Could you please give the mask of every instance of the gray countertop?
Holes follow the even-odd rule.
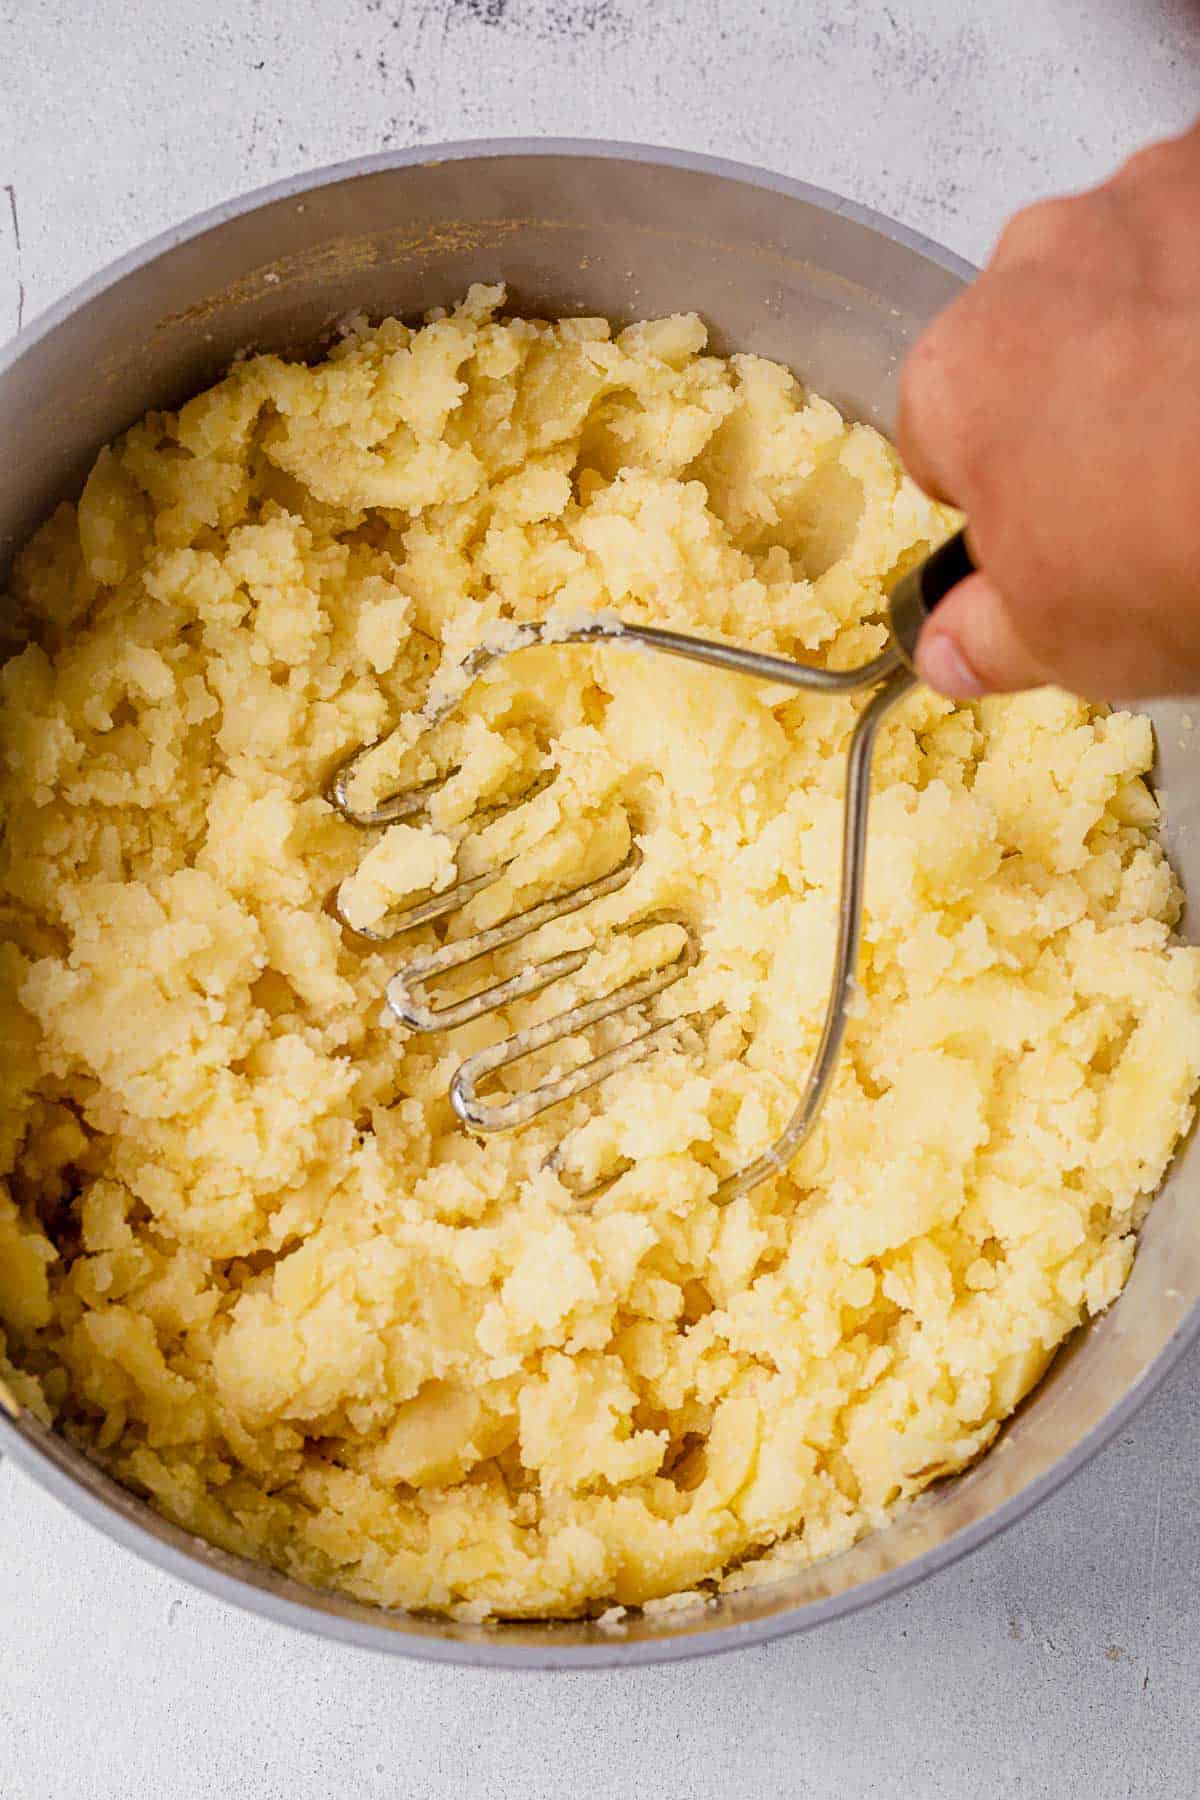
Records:
[[[192,1800],[231,1793],[252,1800],[598,1795],[603,1800],[716,1800],[741,1796],[1186,1798],[1200,1792],[1200,1358],[1192,1357],[1117,1443],[1043,1509],[962,1564],[869,1613],[749,1654],[626,1674],[503,1676],[386,1660],[287,1632],[210,1600],[110,1546],[8,1465],[0,1465],[0,1800]],[[769,165],[864,201],[978,260],[1009,211],[1035,196],[1091,182],[1139,143],[1189,122],[1200,90],[1200,11],[1186,0],[481,0],[145,0],[0,0],[0,339],[106,260],[199,208],[283,174],[381,148],[470,136],[538,134],[611,136],[681,146]]]

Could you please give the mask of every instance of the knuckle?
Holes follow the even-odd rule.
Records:
[[[1129,157],[1118,172],[1116,179],[1128,183],[1139,183],[1172,175],[1184,161],[1194,161],[1196,153],[1195,145],[1185,137],[1162,140],[1143,147]]]
[[[1102,278],[1112,267],[1123,265],[1128,253],[1128,232],[1120,205],[1108,184],[1090,193],[1041,202],[1017,214],[1003,233],[992,266],[1010,269],[1020,266],[1040,265],[1056,278],[1073,280]]]
[[[1129,282],[1148,294],[1182,291],[1192,293],[1200,276],[1200,238],[1195,231],[1196,201],[1200,188],[1200,131],[1188,137],[1152,146],[1137,154],[1111,181],[1108,191],[1113,210],[1120,223],[1121,266]]]
[[[1061,199],[1038,201],[1019,210],[1010,219],[1001,234],[993,260],[998,261],[1016,260],[1044,254],[1052,248],[1066,227],[1066,215],[1073,202]]]

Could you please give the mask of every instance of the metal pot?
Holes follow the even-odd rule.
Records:
[[[891,428],[897,368],[915,335],[973,274],[951,254],[851,203],[785,178],[700,157],[605,143],[533,141],[463,144],[370,158],[280,183],[205,214],[122,260],[57,304],[0,356],[0,567],[56,502],[77,493],[96,450],[150,408],[171,407],[218,377],[236,352],[251,349],[310,354],[348,313],[411,315],[460,297],[471,280],[506,280],[512,309],[529,314],[588,312],[625,320],[694,307],[712,324],[717,350],[746,349],[786,362],[851,415]],[[1193,1227],[1196,1146],[1182,1153],[1148,1220],[1127,1290],[1106,1316],[1076,1335],[981,1463],[923,1496],[857,1547],[791,1578],[723,1598],[698,1611],[630,1621],[615,1634],[586,1623],[465,1624],[390,1613],[303,1586],[213,1548],[169,1524],[0,1394],[0,1448],[79,1514],[167,1570],[263,1615],[359,1645],[413,1656],[511,1668],[577,1667],[665,1660],[761,1642],[847,1614],[943,1567],[1045,1498],[1125,1424],[1200,1331],[1200,1236]],[[1178,708],[1154,708],[1170,845],[1181,876],[1200,892],[1200,837],[1187,828],[1198,804]]]

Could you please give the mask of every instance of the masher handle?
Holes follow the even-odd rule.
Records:
[[[894,642],[910,668],[915,666],[916,645],[922,628],[932,611],[949,592],[977,569],[969,548],[965,528],[957,532],[896,583],[889,597],[890,624]]]

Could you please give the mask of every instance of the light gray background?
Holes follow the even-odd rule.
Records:
[[[1194,1357],[1119,1443],[1035,1516],[959,1567],[866,1615],[752,1654],[630,1674],[498,1676],[385,1660],[272,1628],[192,1591],[114,1548],[0,1464],[0,1797],[5,1800],[355,1799],[360,1796],[697,1800],[807,1796],[1191,1798],[1200,1787],[1200,1359]],[[445,0],[0,0],[0,340],[98,265],[193,211],[288,172],[389,146],[495,134],[596,135],[672,144],[769,165],[867,202],[979,260],[1008,212],[1032,197],[1092,181],[1140,142],[1185,125],[1200,102],[1200,10],[1182,0]]]

